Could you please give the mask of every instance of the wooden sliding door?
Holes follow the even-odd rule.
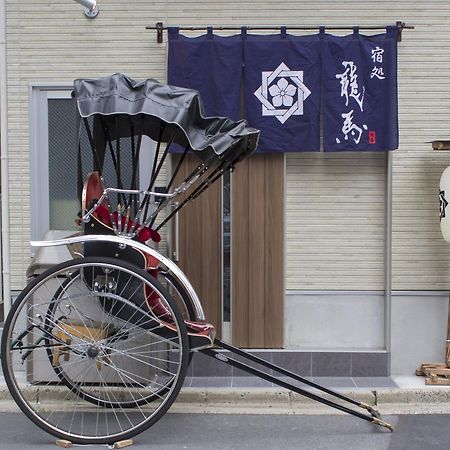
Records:
[[[253,156],[238,164],[231,177],[231,333],[233,344],[247,348],[282,348],[283,342],[284,257],[284,154],[264,154]],[[179,265],[186,274],[200,297],[208,322],[214,324],[220,337],[222,321],[223,243],[222,183],[218,181],[181,211],[178,219],[179,239]],[[189,155],[183,163],[178,176],[184,178],[192,171],[198,162],[196,155]]]
[[[239,164],[232,176],[232,249],[231,253],[232,281],[232,336],[234,345],[249,348],[281,348],[283,344],[284,274],[284,154],[257,154]]]
[[[212,323],[216,328],[218,337],[220,336],[222,320],[222,217],[221,209],[222,199],[222,185],[220,180],[211,186],[197,198],[180,211],[178,219],[178,264],[185,273],[199,296],[204,310],[207,322]],[[193,155],[187,155],[180,168],[177,178],[184,180],[194,169],[199,163],[198,156]],[[180,156],[174,156],[175,161]]]

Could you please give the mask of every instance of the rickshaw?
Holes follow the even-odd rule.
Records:
[[[221,117],[206,117],[197,91],[162,84],[152,79],[136,82],[121,73],[98,79],[75,80],[73,93],[79,114],[78,159],[78,188],[81,207],[79,218],[80,232],[63,239],[31,242],[34,247],[67,246],[72,258],[51,267],[32,279],[14,302],[5,322],[1,345],[2,369],[11,395],[24,414],[39,427],[60,439],[79,444],[111,444],[130,439],[158,421],[177,398],[193,353],[198,352],[314,400],[392,431],[392,426],[384,421],[373,407],[322,386],[218,339],[213,325],[207,322],[198,295],[181,269],[154,246],[168,233],[160,233],[171,218],[225,174],[256,150],[259,133],[243,120],[237,122]],[[188,153],[198,155],[198,165],[185,179],[178,174]]]

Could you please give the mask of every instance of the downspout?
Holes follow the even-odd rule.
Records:
[[[3,303],[5,318],[9,311],[11,304],[10,275],[9,226],[9,180],[8,167],[9,163],[8,156],[8,139],[7,100],[7,64],[6,31],[6,0],[0,0],[0,162],[1,184],[1,247],[2,251],[1,256],[3,295]]]
[[[385,210],[385,345],[387,352],[391,353],[391,328],[392,324],[391,320],[392,310],[392,168],[393,162],[392,151],[388,151],[386,159]],[[389,374],[390,372],[390,361],[389,363]]]

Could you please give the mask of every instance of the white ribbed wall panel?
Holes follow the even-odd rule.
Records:
[[[326,290],[375,290],[383,289],[384,275],[384,251],[385,153],[355,153],[339,153],[290,154],[287,159],[286,238],[286,257],[287,289]]]
[[[153,24],[156,19],[166,21],[167,1],[133,1],[128,2],[112,1],[99,2],[101,13],[95,21],[85,18],[82,7],[71,0],[56,0],[45,4],[34,0],[16,1],[7,1],[8,97],[9,147],[11,250],[11,277],[12,289],[21,289],[25,280],[25,272],[30,260],[30,189],[28,93],[29,82],[54,83],[65,82],[71,83],[75,78],[103,76],[115,72],[124,72],[135,78],[153,77],[161,80],[165,79],[166,45],[158,45],[153,33],[145,29],[146,25]]]
[[[437,218],[437,187],[440,173],[450,162],[450,154],[436,154],[426,141],[449,137],[450,61],[450,3],[446,1],[380,1],[364,2],[357,0],[300,2],[296,0],[273,1],[175,0],[154,1],[140,0],[99,0],[100,14],[95,20],[85,19],[81,6],[70,0],[53,0],[47,3],[36,0],[7,0],[9,151],[12,288],[17,290],[23,285],[25,270],[29,262],[30,214],[28,88],[30,82],[68,82],[77,77],[94,77],[122,71],[136,78],[151,77],[165,79],[166,45],[156,44],[156,33],[144,28],[159,21],[172,25],[341,25],[357,25],[392,24],[401,19],[417,28],[413,31],[404,31],[403,42],[399,43],[400,148],[394,155],[393,182],[393,289],[447,289],[449,280],[450,249],[440,236]],[[296,187],[306,182],[300,178],[317,164],[316,156],[293,155],[287,157],[287,224],[286,235],[287,263],[287,289],[380,289],[383,285],[382,248],[383,208],[380,202],[384,173],[376,156],[364,169],[370,182],[366,187],[374,204],[364,223],[373,238],[368,244],[358,237],[359,247],[349,250],[349,231],[360,228],[361,217],[350,221],[353,211],[361,211],[361,202],[352,201],[352,187],[365,185],[361,176],[349,170],[333,179],[333,172],[318,172],[314,184],[322,180],[321,189],[331,193],[337,180],[343,179],[342,196],[333,203],[336,214],[332,217],[319,216],[320,203],[298,204],[318,197],[305,191],[301,199],[297,194]],[[336,264],[328,264],[329,254],[311,251],[309,263],[301,258],[307,245],[313,248],[316,235],[306,242],[307,233],[321,217],[325,226],[336,224],[335,234]],[[297,208],[317,208],[317,214],[308,225]],[[332,155],[339,167],[349,156]],[[359,267],[363,259],[367,265]]]

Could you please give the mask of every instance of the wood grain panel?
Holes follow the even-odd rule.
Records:
[[[233,175],[232,182],[232,335],[234,345],[251,348],[281,348],[283,344],[284,258],[284,154],[265,154],[254,156],[243,162]]]
[[[266,221],[264,243],[265,241],[265,255],[266,261],[264,274],[266,298],[264,324],[265,322],[265,348],[272,348],[282,347],[283,341],[284,307],[283,308],[284,290],[284,208],[285,185],[284,181],[285,163],[284,154],[267,154],[265,164],[265,186],[266,194],[265,213]]]
[[[186,251],[183,262],[184,264],[183,268],[188,276],[194,288],[201,296],[203,303],[202,280],[202,271],[203,267],[202,254],[202,246],[203,242],[202,235],[202,202],[201,197],[192,201],[184,208],[185,222],[185,236],[180,236],[185,242]],[[192,171],[198,163],[194,155],[190,155],[184,162],[186,168],[188,173]]]
[[[201,221],[201,239],[202,243],[201,250],[201,259],[202,283],[201,287],[202,297],[202,302],[207,320],[215,325],[218,335],[220,335],[222,320],[222,281],[223,279],[222,266],[222,185],[220,179],[205,191],[199,198],[201,201],[201,209],[200,213]]]
[[[248,193],[249,187],[249,160],[247,159],[238,164],[231,178],[231,203],[232,207],[231,218],[231,281],[232,303],[231,307],[232,325],[232,336],[233,344],[242,347],[249,347],[249,302],[248,298],[249,286],[249,253],[248,249],[249,233],[249,197]]]
[[[222,276],[221,255],[221,230],[222,226],[221,211],[221,185],[219,181],[206,190],[203,194],[183,208],[179,213],[179,260],[178,264],[190,281],[197,293],[201,301],[207,321],[215,326],[219,337],[220,335],[222,318],[221,313]],[[195,155],[188,155],[183,163],[177,176],[178,182],[185,178],[198,164],[200,159]],[[173,159],[173,166],[175,166],[179,156],[175,155]]]
[[[269,200],[266,196],[265,183],[265,165],[266,155],[256,155],[249,161],[249,188],[248,192],[249,200],[249,237],[248,241],[249,253],[249,292],[248,296],[249,306],[249,347],[263,347],[265,342],[265,272],[266,262],[265,253],[266,249],[265,234],[266,223],[265,204]]]

